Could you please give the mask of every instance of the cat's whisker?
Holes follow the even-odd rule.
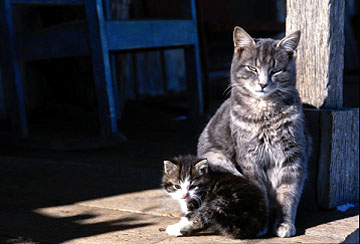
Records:
[[[240,85],[236,84],[234,84],[230,83],[225,90],[224,89],[223,96],[224,94],[226,98],[229,94],[230,94],[233,89],[233,88],[240,87],[241,87]]]
[[[224,97],[224,94],[226,98],[227,97],[231,91],[232,87],[231,85],[228,85],[223,92],[222,96],[223,95]]]
[[[227,97],[231,91],[233,87],[233,84],[230,83],[226,88],[223,93],[223,95],[225,95]]]
[[[193,198],[199,205],[200,207],[202,205],[202,201],[200,197],[196,195],[191,196],[193,197]]]

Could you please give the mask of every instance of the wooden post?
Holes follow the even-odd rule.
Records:
[[[317,189],[317,205],[323,208],[332,208],[345,203],[354,203],[359,201],[359,179],[358,175],[359,153],[359,109],[342,109],[343,95],[344,40],[344,16],[345,0],[287,0],[286,32],[288,34],[296,30],[301,30],[301,38],[297,53],[297,85],[303,104],[316,109],[305,110],[305,114],[308,120],[307,124],[313,135],[317,134],[320,138],[314,138],[313,155],[310,161],[310,170],[318,172],[310,172],[310,178],[307,188]]]
[[[344,61],[343,57],[344,49],[344,12],[345,0],[287,0],[286,34],[289,34],[294,31],[301,30],[301,38],[297,53],[298,57],[297,62],[297,86],[303,103],[318,108],[341,108],[343,100],[343,73]]]
[[[319,206],[323,208],[332,208],[345,203],[359,203],[359,118],[359,109],[340,109],[338,110],[323,110],[320,115],[321,133],[319,165],[322,168],[319,168],[317,185]]]

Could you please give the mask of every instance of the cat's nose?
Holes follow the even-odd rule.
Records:
[[[188,197],[188,193],[187,192],[182,194],[182,199],[186,199]]]
[[[259,86],[263,89],[268,85],[265,83],[259,83]]]

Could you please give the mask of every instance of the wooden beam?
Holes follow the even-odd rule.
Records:
[[[296,30],[301,30],[301,38],[297,53],[297,87],[301,96],[302,102],[316,108],[338,108],[342,107],[343,99],[343,73],[344,61],[343,57],[344,49],[344,12],[345,0],[287,0],[286,34],[288,34]]]
[[[109,51],[106,38],[105,21],[103,13],[102,0],[86,1],[86,9],[89,31],[90,43],[92,58],[94,76],[98,106],[98,110],[99,114],[101,131],[104,136],[112,133],[117,133],[118,131],[116,109],[111,73],[110,61],[109,56]]]
[[[329,209],[347,203],[357,203],[359,200],[359,108],[354,109],[328,110],[322,110],[320,118],[321,129],[321,133],[319,149],[319,164],[317,184],[318,200],[320,207]]]
[[[198,36],[197,27],[197,17],[196,4],[195,0],[189,0],[184,2],[183,2],[183,11],[184,17],[188,17],[186,15],[190,14],[194,30],[194,44],[185,48],[185,57],[186,71],[188,94],[188,98],[190,110],[190,114],[195,115],[202,114],[204,110],[203,91],[203,84],[202,69],[200,57],[200,52]],[[187,14],[185,9],[184,8],[191,10]]]
[[[341,204],[358,202],[359,198],[359,123],[359,109],[342,109],[343,97],[344,38],[344,16],[345,0],[287,0],[286,32],[288,34],[296,30],[301,30],[301,38],[297,53],[297,86],[303,103],[313,107],[313,116],[307,116],[309,131],[319,131],[313,137],[313,159],[309,162],[317,166],[316,181],[311,180],[311,184],[317,189],[317,204],[323,208],[333,208]],[[314,167],[310,164],[310,175],[314,176]],[[318,116],[314,116],[317,112]]]
[[[118,21],[114,20],[115,21],[106,21],[106,25],[108,45],[109,50],[123,50],[147,48],[168,47],[191,45],[196,43],[197,39],[197,35],[196,26],[192,20],[162,20],[140,21],[142,20],[134,21],[122,20]]]
[[[192,45],[194,46],[189,46],[185,48],[185,58],[186,72],[188,103],[190,110],[190,115],[198,115],[203,113],[204,107],[203,102],[202,85],[201,68],[200,63],[199,50],[197,45]]]

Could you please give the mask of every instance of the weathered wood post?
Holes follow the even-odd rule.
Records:
[[[309,183],[313,189],[317,189],[317,205],[323,208],[331,208],[346,203],[355,203],[359,201],[359,121],[359,109],[349,108],[342,108],[343,96],[344,39],[344,18],[345,0],[287,0],[286,34],[288,34],[296,30],[301,30],[301,39],[297,54],[297,86],[303,103],[313,108],[304,110],[308,121],[308,126],[314,138],[313,155],[310,165],[311,174],[315,177]]]

